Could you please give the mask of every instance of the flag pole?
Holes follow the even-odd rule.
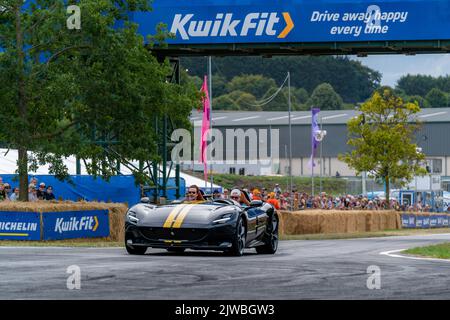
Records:
[[[292,136],[291,115],[291,82],[290,71],[288,71],[288,99],[289,115],[288,113],[289,121],[289,170],[290,188],[289,192],[290,198],[290,205],[292,211],[293,209],[293,186],[292,165]]]
[[[209,56],[208,63],[208,74],[209,80],[208,78],[209,84],[209,94],[210,114],[210,135],[212,141],[212,109],[213,105],[212,100],[212,93],[213,95],[212,88],[212,56]],[[212,159],[210,159],[210,187],[211,195],[213,192],[213,168]]]

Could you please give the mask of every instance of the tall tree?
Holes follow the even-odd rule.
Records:
[[[436,87],[436,79],[431,76],[421,75],[412,75],[408,74],[408,75],[402,77],[398,80],[396,88],[404,91],[408,95],[418,95],[424,97],[432,88]]]
[[[336,93],[331,85],[327,83],[323,83],[316,87],[313,92],[310,98],[307,102],[308,107],[317,107],[323,110],[340,110],[343,106],[343,102],[341,97]]]
[[[241,76],[236,76],[227,84],[227,88],[228,92],[237,91],[237,90],[246,92],[251,94],[258,99],[260,99],[265,95],[269,89],[278,87],[274,80],[270,78],[267,78],[261,75],[243,75]]]
[[[415,115],[421,110],[416,103],[406,103],[389,89],[385,89],[382,93],[376,91],[371,98],[359,107],[359,114],[348,122],[348,133],[349,137],[348,144],[353,149],[348,153],[339,155],[339,159],[344,161],[359,174],[366,171],[378,179],[384,179],[386,186],[386,197],[389,202],[390,182],[406,182],[411,181],[414,175],[422,175],[426,173],[421,164],[425,159],[425,155],[417,150],[417,145],[414,141],[414,134],[420,125]]]
[[[434,88],[429,91],[425,97],[426,100],[431,108],[443,108],[448,106],[448,95],[444,92],[437,88]]]
[[[159,63],[144,44],[144,39],[138,35],[136,26],[128,22],[129,12],[150,10],[147,0],[120,1],[116,0],[81,0],[76,2],[81,12],[81,28],[69,29],[66,22],[69,17],[65,0],[37,0],[31,3],[20,0],[0,0],[0,7],[5,8],[0,14],[0,47],[4,51],[0,55],[0,141],[19,151],[18,168],[20,184],[20,200],[27,200],[28,172],[40,165],[49,164],[49,172],[62,179],[67,177],[67,169],[64,165],[64,158],[74,154],[86,162],[88,173],[108,177],[116,172],[116,164],[119,159],[150,161],[158,159],[157,148],[158,138],[153,125],[157,119],[167,115],[180,125],[188,125],[188,115],[199,99],[197,90],[191,86],[179,86],[166,81],[170,69],[168,65]],[[167,36],[162,32],[155,36],[161,41]],[[105,141],[109,141],[109,152],[105,152]]]

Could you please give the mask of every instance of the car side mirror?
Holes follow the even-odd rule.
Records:
[[[259,200],[254,200],[250,202],[250,206],[253,207],[258,207],[263,205],[263,201]]]
[[[150,203],[150,198],[148,197],[144,197],[140,199],[140,202],[143,203]]]

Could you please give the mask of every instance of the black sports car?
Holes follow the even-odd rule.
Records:
[[[186,249],[209,250],[219,250],[237,256],[241,256],[245,248],[255,248],[258,253],[265,254],[274,254],[278,246],[278,227],[279,217],[273,206],[261,201],[252,201],[248,207],[243,207],[233,200],[211,200],[200,203],[185,203],[157,206],[144,202],[139,203],[128,210],[125,226],[125,243],[127,252],[131,254],[145,254],[148,247],[157,248],[163,248],[169,251],[182,252]]]

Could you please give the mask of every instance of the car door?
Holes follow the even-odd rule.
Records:
[[[255,239],[257,236],[257,218],[259,213],[256,207],[246,207],[245,210],[247,214],[248,221],[247,226],[247,241],[251,241]]]
[[[256,224],[257,222],[256,231],[256,238],[260,238],[266,230],[268,217],[267,211],[265,206],[266,204],[264,205],[256,208],[256,217],[257,219]]]

